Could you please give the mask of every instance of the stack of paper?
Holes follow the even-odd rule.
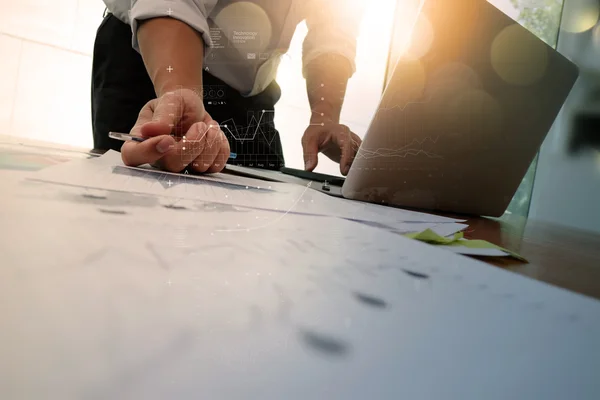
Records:
[[[269,197],[247,180],[248,189],[228,186],[239,182],[202,179],[200,184],[163,185],[163,181],[104,169],[101,159],[40,172],[40,179],[59,182],[63,185],[29,181],[0,195],[0,249],[2,256],[0,271],[0,399],[401,399],[599,399],[597,372],[600,368],[600,303],[440,249],[367,224],[345,218],[370,217],[377,223],[455,223],[424,214],[367,207],[338,206],[302,188],[272,186]],[[336,218],[322,215],[334,211]]]
[[[44,169],[32,176],[37,180],[83,188],[98,189],[156,196],[166,198],[206,201],[258,209],[289,213],[330,216],[378,224],[400,233],[414,232],[430,228],[444,236],[462,230],[466,225],[458,224],[459,220],[422,213],[335,198],[326,195],[310,189],[309,184],[305,187],[292,184],[271,182],[224,174],[204,175],[200,176],[169,173],[147,168],[132,168],[123,166],[119,153],[111,151],[96,159],[75,161]]]

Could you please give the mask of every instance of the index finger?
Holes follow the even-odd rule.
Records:
[[[172,91],[164,94],[164,95],[157,99],[153,110],[154,114],[152,120],[153,122],[157,122],[169,124],[175,124],[179,119],[183,111],[183,96],[174,91]]]
[[[309,136],[305,133],[302,138],[301,142],[303,150],[303,156],[305,164],[305,170],[309,171],[313,171],[316,167],[318,163],[319,141],[319,133],[315,133],[311,132]]]
[[[130,130],[130,134],[136,136],[142,136],[141,129],[143,125],[152,120],[154,114],[154,110],[153,103],[157,100],[155,99],[147,103],[140,111],[137,119],[135,123],[133,128]]]
[[[352,133],[349,128],[344,126],[342,131],[339,136],[336,136],[339,148],[341,152],[340,163],[340,171],[344,176],[348,174],[351,164],[355,154],[354,145],[353,140]]]
[[[174,129],[178,124],[182,115],[184,106],[182,96],[174,92],[167,92],[162,96],[149,103],[150,118],[147,118],[147,114],[144,114],[144,121],[139,128],[139,135],[143,137],[152,137],[160,135],[166,135],[171,134]]]

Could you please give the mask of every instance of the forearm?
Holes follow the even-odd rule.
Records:
[[[200,34],[186,24],[174,18],[161,18],[149,19],[141,23],[137,32],[140,51],[148,73],[153,83],[157,96],[181,87],[195,89],[202,89],[202,68],[204,53],[204,43]]]
[[[306,80],[308,97],[312,113],[311,116],[311,124],[318,124],[339,123],[340,115],[347,86],[348,79],[351,75],[351,70],[348,60],[344,57],[332,55],[322,55],[311,62],[306,69]]]

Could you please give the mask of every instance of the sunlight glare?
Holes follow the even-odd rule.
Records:
[[[600,15],[600,8],[596,0],[577,0],[567,3],[565,3],[561,26],[563,30],[573,33],[580,33],[588,30],[595,26],[599,19]]]
[[[395,15],[395,28],[393,36],[393,41],[394,45],[391,50],[390,59],[392,66],[396,63],[400,57],[404,55],[411,46],[411,40],[415,27],[417,24],[423,2],[423,0],[407,0],[398,2],[398,9]]]
[[[492,44],[491,55],[492,66],[499,76],[507,82],[516,85],[529,85],[534,83],[543,77],[546,71],[548,62],[548,55],[545,46],[536,39],[525,33],[521,30],[519,25],[514,24],[505,28],[497,35]]]
[[[261,50],[266,49],[271,41],[272,31],[271,22],[266,12],[259,6],[246,0],[228,5],[219,12],[214,19],[216,24],[223,30],[224,34],[231,43],[237,43],[240,48],[247,48],[254,46]]]

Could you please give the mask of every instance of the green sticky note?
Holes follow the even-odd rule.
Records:
[[[427,229],[421,232],[405,234],[405,236],[414,239],[432,244],[438,244],[445,245],[450,244],[459,240],[463,238],[463,232],[457,232],[451,237],[447,237],[441,236],[435,233],[432,229]]]
[[[430,229],[427,229],[421,232],[405,234],[406,237],[435,245],[458,246],[462,246],[470,248],[488,248],[497,249],[502,251],[521,261],[527,262],[527,260],[518,254],[484,240],[470,240],[464,239],[464,236],[462,232],[457,232],[451,237],[444,237],[439,235]]]

